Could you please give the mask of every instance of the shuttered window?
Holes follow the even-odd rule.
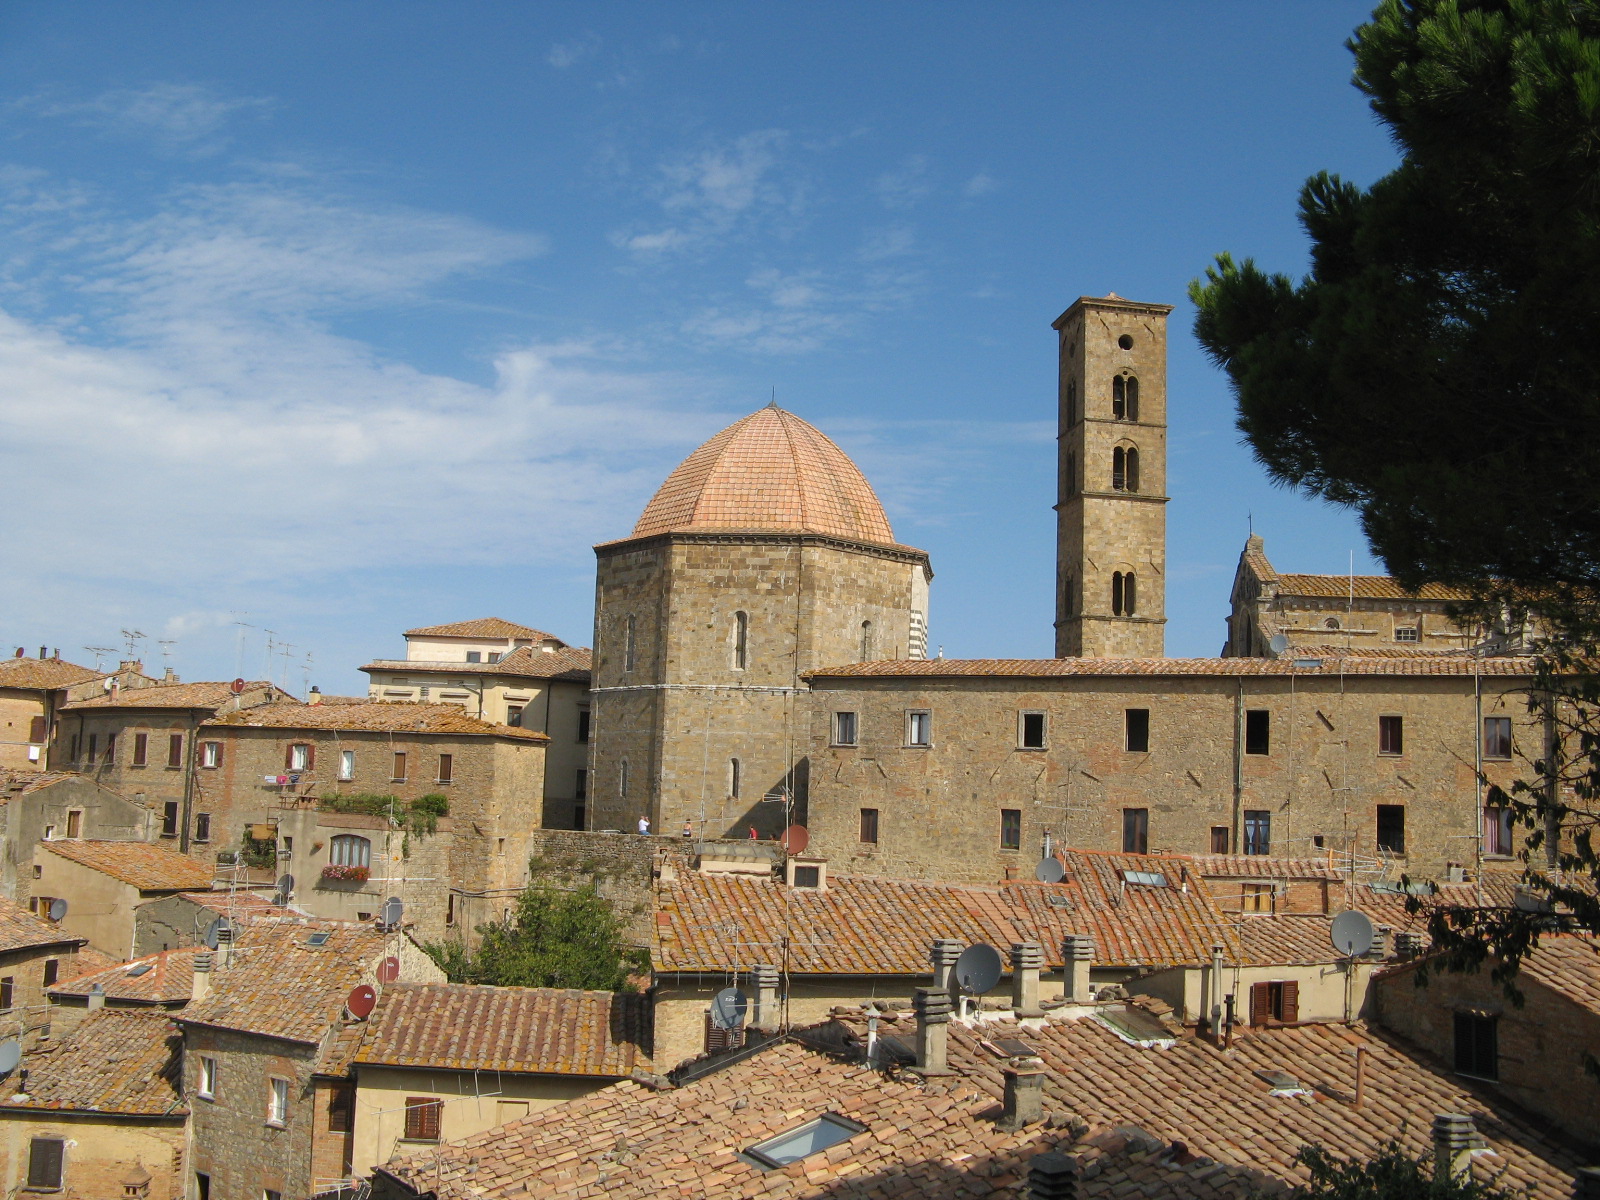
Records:
[[[33,716],[30,720],[29,742],[36,744],[43,744],[47,739],[47,722],[44,716]]]
[[[440,1117],[443,1103],[438,1099],[429,1097],[408,1097],[406,1101],[405,1138],[411,1140],[438,1141],[440,1136]]]
[[[173,768],[181,767],[183,752],[183,734],[170,734],[167,761],[167,766]]]
[[[336,1088],[330,1093],[328,1112],[328,1130],[332,1132],[350,1132],[354,1103],[354,1091],[349,1088]]]
[[[64,1140],[55,1138],[31,1138],[27,1185],[30,1189],[59,1190],[62,1185],[64,1150]]]
[[[147,765],[148,741],[148,735],[143,733],[137,733],[134,738],[133,752],[131,765],[141,767]]]
[[[1294,1023],[1298,1021],[1298,983],[1294,981],[1270,981],[1251,985],[1250,996],[1250,1024],[1258,1025]]]
[[[745,1030],[743,1024],[731,1029],[721,1028],[714,1022],[709,1011],[705,1016],[705,1037],[704,1044],[706,1053],[713,1053],[742,1047],[745,1040]]]

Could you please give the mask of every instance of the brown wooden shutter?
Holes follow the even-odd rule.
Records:
[[[292,743],[285,747],[285,755],[284,766],[286,771],[292,769],[293,765],[294,747]]]
[[[33,1138],[31,1142],[28,1173],[28,1187],[47,1190],[58,1190],[61,1186],[64,1151],[64,1143],[61,1139],[49,1138]]]
[[[29,742],[42,745],[47,739],[47,724],[45,716],[33,716],[30,721]]]
[[[332,1090],[329,1101],[328,1116],[328,1131],[333,1132],[349,1132],[351,1128],[351,1119],[354,1103],[354,1091],[344,1086]]]
[[[406,1101],[406,1138],[417,1140],[438,1140],[439,1134],[441,1100],[429,1097],[408,1097]]]
[[[147,751],[148,735],[143,733],[135,734],[132,761],[133,766],[145,766],[147,761]]]
[[[1298,1021],[1298,983],[1294,981],[1286,981],[1281,984],[1282,990],[1282,1021],[1286,1023],[1293,1023]]]
[[[183,734],[171,734],[169,738],[168,767],[178,767],[182,765],[183,739]]]
[[[1266,1024],[1271,1015],[1270,983],[1255,983],[1250,986],[1250,1010],[1249,1023],[1254,1026]]]
[[[314,744],[306,744],[306,762],[305,769],[309,771],[315,768],[315,748]]]

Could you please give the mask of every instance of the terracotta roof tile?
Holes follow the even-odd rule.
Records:
[[[0,768],[0,804],[11,798],[27,795],[62,781],[83,777],[74,772],[68,771],[46,771]]]
[[[1359,599],[1378,599],[1452,601],[1471,599],[1469,590],[1438,584],[1426,584],[1417,592],[1408,592],[1392,577],[1380,575],[1338,575],[1280,574],[1276,576],[1278,598],[1301,596],[1323,598],[1346,598],[1352,594]]]
[[[22,658],[0,659],[0,688],[15,688],[29,690],[55,690],[90,681],[100,677],[100,673],[83,666],[57,659]]]
[[[69,1035],[26,1055],[27,1100],[17,1098],[22,1074],[13,1071],[0,1085],[0,1103],[7,1109],[21,1108],[147,1116],[182,1115],[187,1112],[179,1091],[182,1037],[165,1013],[107,1009],[88,1015]]]
[[[176,1005],[186,1003],[192,994],[195,956],[204,947],[188,947],[158,953],[107,967],[98,967],[46,989],[51,997],[87,998],[96,983],[103,989],[107,1001],[134,1004]]]
[[[214,873],[211,868],[192,858],[155,843],[100,840],[57,839],[39,843],[40,847],[71,861],[98,871],[144,891],[207,889],[212,882]]]
[[[483,721],[465,712],[459,705],[372,701],[348,705],[330,704],[306,705],[295,702],[262,705],[202,721],[204,727],[234,727],[491,736],[506,737],[525,741],[546,742],[550,739],[541,732]]]
[[[716,434],[673,471],[645,508],[630,536],[640,538],[675,531],[716,530],[807,532],[881,544],[895,544],[891,528],[880,502],[860,470],[839,447],[809,423],[774,405],[759,410]]]
[[[468,985],[392,983],[385,987],[354,1060],[359,1063],[426,1068],[621,1077],[649,1065],[642,1049],[649,1021],[649,1001],[644,995],[545,988],[512,988]]]
[[[236,695],[228,681],[206,681],[200,682],[171,684],[163,683],[141,688],[121,688],[117,692],[61,706],[63,710],[126,709],[219,709],[253,693],[262,693],[270,697],[287,695],[268,682],[258,681],[248,682],[242,692]]]
[[[1262,879],[1343,881],[1344,875],[1332,862],[1330,856],[1294,859],[1264,855],[1228,855],[1196,855],[1189,858],[1197,872],[1207,879]]]
[[[60,926],[36,916],[21,905],[9,899],[0,898],[0,952],[56,945],[84,944],[86,939],[67,932]]]
[[[527,639],[535,641],[554,641],[566,646],[562,640],[548,633],[499,618],[491,617],[406,630],[405,637],[458,637],[500,639]]]
[[[455,661],[411,660],[376,660],[360,668],[364,672],[380,671],[421,674],[432,673],[446,673],[457,676],[498,676],[543,679],[549,678],[587,680],[592,665],[590,648],[564,647],[549,651],[520,646],[495,663],[467,663]]]
[[[1444,675],[1530,676],[1533,668],[1526,659],[1505,657],[1479,659],[1442,655],[1379,657],[1353,654],[1343,658],[1325,657],[1313,660],[1316,665],[1300,665],[1302,658],[1159,658],[1137,659],[1091,658],[1033,659],[943,659],[897,660],[839,665],[818,669],[803,676],[810,680],[861,677],[916,677],[933,678],[979,676],[1046,677],[1076,676],[1095,677],[1140,676],[1328,676],[1351,675],[1390,676]]]

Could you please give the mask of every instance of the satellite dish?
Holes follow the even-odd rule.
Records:
[[[1361,912],[1351,910],[1339,913],[1333,918],[1331,936],[1334,947],[1347,957],[1357,957],[1365,954],[1372,948],[1374,937],[1374,927],[1369,918]]]
[[[986,944],[979,943],[969,947],[961,954],[956,963],[954,974],[961,992],[971,995],[980,995],[990,990],[999,980],[1003,967],[1001,956],[997,950]]]
[[[1043,859],[1036,865],[1034,873],[1036,880],[1047,883],[1058,883],[1065,877],[1065,868],[1059,859],[1052,856]]]
[[[66,916],[68,909],[68,902],[61,898],[54,898],[48,908],[48,916],[51,921],[59,923]]]
[[[748,1007],[748,998],[738,987],[730,987],[722,990],[714,997],[711,1006],[711,1018],[713,1025],[720,1029],[729,1030],[739,1028],[743,1023]]]
[[[227,918],[219,916],[211,922],[207,929],[203,939],[208,949],[216,950],[221,942],[233,942],[233,929]]]
[[[377,979],[383,983],[390,983],[399,977],[401,964],[399,958],[394,956],[387,956],[382,960],[377,969]]]
[[[785,851],[790,854],[800,854],[806,849],[809,843],[809,833],[806,827],[798,824],[793,824],[788,827],[781,836],[780,844]]]
[[[1276,657],[1283,654],[1290,648],[1290,640],[1286,634],[1280,633],[1274,635],[1269,641],[1269,648]]]
[[[404,909],[403,901],[397,897],[390,897],[385,900],[380,913],[381,922],[387,926],[395,926],[400,924]]]
[[[376,993],[373,987],[369,985],[363,984],[352,989],[347,998],[346,1007],[353,1016],[358,1019],[364,1019],[371,1013],[376,1002]]]
[[[293,875],[285,873],[277,882],[276,887],[277,891],[287,896],[293,891],[295,882]]]
[[[239,695],[245,690],[246,682],[243,678],[236,678],[229,685],[230,692],[235,695]]]
[[[0,1044],[0,1075],[8,1074],[19,1065],[21,1058],[21,1045],[17,1040],[13,1039]]]

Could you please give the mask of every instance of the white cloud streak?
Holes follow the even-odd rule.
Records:
[[[230,143],[226,128],[237,117],[248,114],[260,117],[271,112],[274,102],[265,98],[226,96],[204,85],[158,82],[140,88],[114,89],[86,99],[70,99],[44,93],[17,101],[15,107],[40,116],[65,119],[119,138],[144,141],[165,152],[199,157],[220,152]]]

